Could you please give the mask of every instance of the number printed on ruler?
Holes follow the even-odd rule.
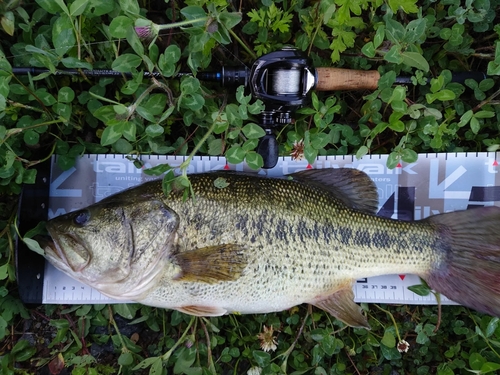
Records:
[[[47,296],[47,300],[49,300],[53,303],[58,303],[62,302],[67,303],[98,302],[108,303],[113,301],[112,299],[103,295],[92,288],[85,285],[78,283],[71,285],[54,285],[52,296]]]
[[[366,278],[357,280],[353,288],[356,302],[369,302],[392,303],[425,304],[436,304],[435,296],[432,293],[427,296],[419,296],[408,289],[408,287],[421,284],[418,276],[412,275],[402,275],[387,275],[376,277]],[[443,304],[455,304],[451,301],[442,295],[441,299]]]

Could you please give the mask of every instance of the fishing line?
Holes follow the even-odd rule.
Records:
[[[302,74],[301,70],[292,68],[290,69],[278,69],[274,71],[267,74],[267,85],[273,94],[280,94],[285,95],[292,94],[296,94],[300,92]]]
[[[245,68],[250,69],[250,67],[238,58],[238,56],[231,52],[225,45],[221,44],[219,44],[219,47],[222,47],[222,49],[226,50],[229,54],[237,60],[237,62],[241,63]]]
[[[226,67],[222,66],[222,72],[207,72],[205,71],[197,72],[197,77],[202,80],[219,82],[224,86],[230,86],[247,85],[247,76],[250,68],[224,45],[220,43],[217,45],[224,50],[241,65],[237,67]],[[57,76],[71,76],[104,77],[122,77],[133,78],[132,72],[120,72],[109,69],[81,69],[64,68],[56,70],[53,74]],[[49,72],[49,69],[36,67],[13,67],[11,72],[15,75],[37,75]],[[112,44],[118,43],[125,39],[112,39],[107,41],[91,42],[83,45],[86,47],[99,46],[107,43]],[[143,74],[144,78],[154,78],[159,79],[164,77],[161,73],[156,71],[150,72],[146,70]],[[188,33],[184,31],[177,31],[173,33],[171,29],[162,33],[160,31],[159,36],[183,35]],[[184,76],[193,76],[193,72],[179,72],[171,78],[180,78]],[[10,58],[23,57],[30,53],[25,54],[13,55],[7,56]],[[54,54],[56,48],[51,49],[44,49],[42,50]]]
[[[118,39],[114,39],[103,41],[96,42],[80,43],[82,47],[86,46],[91,47],[101,45],[108,43],[118,43],[116,42],[126,41],[126,38],[120,39],[119,37]],[[5,57],[8,59],[22,57],[33,54],[28,52],[23,54],[12,54]],[[185,32],[178,32],[168,33],[168,31],[164,33],[160,32],[158,36],[163,37],[167,36],[170,34],[175,35],[188,34]],[[37,48],[46,52],[52,53],[56,53],[57,48],[46,49],[34,46]],[[74,45],[63,46],[60,48],[72,48],[76,45],[72,44]],[[235,57],[237,56],[232,55]]]

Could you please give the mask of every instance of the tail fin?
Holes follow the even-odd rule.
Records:
[[[485,207],[470,210],[437,215],[426,219],[441,231],[443,242],[443,249],[446,253],[444,261],[431,271],[426,280],[431,288],[456,302],[481,312],[500,317],[500,207]]]

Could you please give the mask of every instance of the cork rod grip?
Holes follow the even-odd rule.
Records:
[[[375,90],[378,86],[378,82],[380,78],[378,71],[371,71],[355,70],[336,68],[322,67],[324,68],[316,68],[317,78],[316,90],[321,91],[352,90],[357,90],[368,89]]]

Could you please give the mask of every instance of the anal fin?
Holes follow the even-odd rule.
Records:
[[[346,324],[353,327],[371,329],[366,317],[362,313],[361,307],[354,302],[354,292],[353,294],[351,283],[349,285],[341,289],[332,294],[325,297],[320,297],[309,303],[329,313]]]
[[[182,270],[174,279],[179,281],[202,282],[211,284],[223,281],[233,281],[239,278],[247,264],[247,260],[244,251],[245,247],[235,244],[221,244],[178,253],[173,256],[174,260]]]

